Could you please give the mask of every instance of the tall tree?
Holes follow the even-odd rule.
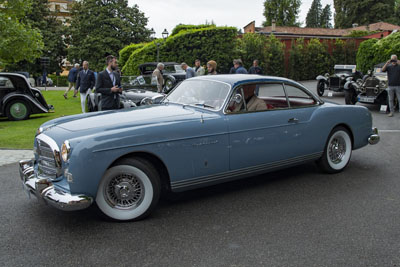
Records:
[[[16,0],[10,1],[4,0],[0,0],[0,5],[1,9],[0,16],[0,67],[4,67],[5,65],[10,64],[23,60],[31,61],[40,55],[43,46],[42,39],[40,32],[34,29],[27,23],[20,21],[24,18],[25,14],[31,10],[32,0]]]
[[[39,74],[42,69],[41,69],[39,57],[49,57],[50,61],[50,65],[47,69],[49,73],[59,71],[61,70],[62,61],[66,58],[66,49],[65,36],[66,26],[56,19],[55,15],[50,10],[48,0],[35,0],[32,4],[32,8],[26,14],[22,21],[26,24],[30,25],[42,34],[44,46],[41,53],[37,56],[35,61],[31,63],[24,60],[7,67],[11,70],[24,70],[34,74]]]
[[[320,18],[320,27],[323,28],[332,28],[331,19],[332,18],[331,7],[328,3],[323,9]]]
[[[396,18],[395,9],[395,0],[362,0],[356,1],[338,0],[334,0],[335,16],[335,28],[348,28],[352,27],[352,24],[356,23],[360,25],[366,25],[377,22],[382,21],[390,21]]]
[[[85,60],[89,61],[91,68],[97,70],[101,70],[105,65],[105,57],[110,54],[114,55],[118,55],[119,50],[132,43],[138,43],[148,41],[150,36],[150,30],[146,29],[148,18],[145,17],[144,13],[139,10],[137,4],[129,8],[127,0],[82,0],[74,4],[72,11],[71,25],[69,29],[70,35],[70,46],[68,49],[68,58],[70,62],[79,62]]]
[[[275,22],[277,26],[299,26],[299,22],[297,20],[301,3],[301,0],[266,0],[264,3],[264,15],[266,20],[263,24],[264,26],[268,26],[272,25],[272,21],[276,21]]]
[[[321,1],[319,0],[313,0],[313,1],[309,10],[306,17],[306,27],[308,27],[317,28],[321,26],[320,23],[321,22],[322,8]]]

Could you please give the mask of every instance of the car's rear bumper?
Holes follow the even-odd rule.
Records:
[[[41,178],[37,177],[34,172],[34,160],[24,160],[19,162],[19,167],[20,177],[22,181],[24,189],[27,192],[29,196],[34,195],[39,201],[52,206],[58,209],[66,211],[71,211],[84,209],[90,206],[94,198],[80,194],[78,195],[73,195],[59,188],[56,188],[49,179]]]
[[[378,133],[378,129],[375,127],[373,128],[372,129],[372,134],[369,136],[368,141],[369,144],[374,145],[376,144],[380,141],[380,137]]]

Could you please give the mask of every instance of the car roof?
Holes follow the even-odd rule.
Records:
[[[5,76],[14,76],[21,77],[25,79],[26,79],[26,76],[22,75],[24,74],[16,73],[4,72],[0,72],[0,75]]]
[[[281,77],[269,76],[249,74],[224,74],[220,75],[207,75],[190,78],[190,80],[206,80],[223,82],[229,84],[233,87],[237,86],[237,85],[245,83],[260,82],[286,82],[298,84],[298,83],[292,80],[285,78]]]
[[[139,64],[139,68],[146,66],[157,66],[158,63],[161,63],[165,65],[180,65],[179,63],[175,62],[147,62],[145,63],[144,63],[140,65]]]

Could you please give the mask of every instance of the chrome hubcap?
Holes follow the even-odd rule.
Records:
[[[333,138],[329,146],[329,151],[328,155],[331,161],[335,164],[342,162],[344,155],[345,157],[346,149],[346,143],[343,137],[338,136]]]
[[[122,209],[130,209],[135,208],[140,205],[143,199],[144,195],[144,187],[142,181],[137,177],[131,174],[120,174],[119,176],[113,177],[105,188],[105,193],[108,203],[115,208]]]

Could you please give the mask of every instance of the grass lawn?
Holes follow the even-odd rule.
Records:
[[[6,118],[0,117],[0,148],[17,149],[33,149],[33,143],[36,131],[40,125],[49,120],[63,116],[77,114],[81,113],[80,99],[79,94],[77,98],[72,97],[73,93],[69,91],[69,96],[66,101],[63,96],[64,91],[42,91],[43,94],[48,104],[52,104],[54,107],[54,112],[31,115],[29,119],[21,121],[10,121]]]

